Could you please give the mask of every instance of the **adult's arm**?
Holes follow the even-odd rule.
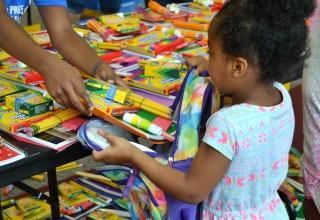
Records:
[[[79,96],[83,99],[88,107],[92,106],[91,102],[88,96],[82,79],[79,73],[75,68],[51,54],[39,46],[24,30],[15,20],[11,18],[7,12],[6,6],[3,0],[0,0],[0,47],[11,55],[37,71],[44,77],[46,85],[50,94],[54,100],[63,105],[69,107],[75,107],[83,113],[86,114],[90,114],[89,109],[84,106],[79,100]]]
[[[128,88],[121,78],[115,74],[113,70],[104,62],[102,60],[95,52],[73,29],[71,23],[69,19],[69,15],[66,8],[58,6],[39,6],[39,11],[47,30],[49,34],[53,45],[59,52],[69,63],[83,71],[96,77],[104,80],[113,82],[121,86]],[[94,66],[99,62],[103,63],[99,67],[95,73],[93,73]]]

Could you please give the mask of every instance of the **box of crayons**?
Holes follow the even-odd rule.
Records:
[[[128,50],[134,51],[145,55],[154,57],[162,53],[167,52],[174,51],[178,49],[180,49],[184,46],[186,42],[184,38],[166,34],[160,31],[153,31],[146,34],[144,34],[130,40],[129,40],[125,43]]]
[[[152,62],[148,62],[144,67],[144,74],[145,76],[154,77],[173,78],[180,78],[182,72],[186,72],[187,70],[185,66],[184,68],[184,65],[180,63],[167,62],[151,61]]]
[[[133,103],[129,101],[126,101],[122,104],[109,99],[107,99],[94,93],[95,92],[90,92],[89,95],[90,99],[92,102],[95,108],[97,108],[110,115],[115,116],[121,116],[125,114],[126,113],[135,113],[139,111],[140,109],[140,107],[135,105],[133,105]]]
[[[24,92],[6,96],[5,99],[5,103],[6,107],[10,109],[14,109],[15,111],[23,114],[29,116],[33,116],[45,113],[51,111],[53,111],[53,100],[42,96],[42,95],[32,91],[26,91],[28,92]]]
[[[149,77],[142,74],[136,74],[131,76],[124,78],[124,80],[128,85],[143,89],[157,93],[165,95],[169,95],[174,93],[178,91],[179,90],[182,83],[183,79],[182,77],[178,78],[169,78],[153,77]]]
[[[24,88],[20,86],[13,83],[9,82],[5,80],[0,80],[0,102],[3,102],[5,97],[8,95],[14,94],[17,93],[26,91],[27,89]]]
[[[53,112],[48,112],[38,115],[30,117],[18,112],[6,108],[5,106],[1,106],[0,117],[1,118],[0,125],[0,129],[6,131],[10,133],[16,133],[22,129],[24,127],[28,127],[30,124],[38,122],[53,115]]]

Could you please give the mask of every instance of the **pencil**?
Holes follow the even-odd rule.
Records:
[[[43,175],[39,174],[29,177],[32,178],[32,179],[41,181],[44,180],[45,177]]]
[[[88,28],[89,28],[100,35],[101,36],[105,39],[105,40],[109,38],[109,34],[107,30],[103,24],[97,20],[93,18],[93,19],[88,20],[87,23]]]
[[[162,112],[152,108],[142,105],[140,105],[140,108],[153,114],[164,118],[170,119],[173,117],[170,114]],[[139,106],[139,103],[134,102],[135,107],[136,106]]]
[[[82,114],[81,113],[81,112],[77,110],[71,109],[67,109],[65,110],[59,111],[52,116],[45,119],[41,121],[34,123],[29,126],[30,127],[33,129],[33,134],[37,134],[54,127],[69,119],[76,117]]]
[[[161,105],[157,103],[156,104],[147,100],[138,98],[134,96],[129,96],[128,99],[136,103],[138,106],[143,107],[153,108],[154,109],[161,112],[171,114],[172,112],[172,111],[169,107],[162,105]]]
[[[95,174],[79,171],[76,172],[77,175],[81,176],[97,181],[105,184],[115,188],[118,189],[120,189],[119,185],[113,182],[112,181],[112,180],[102,175]]]
[[[75,161],[71,162],[60,166],[58,167],[57,168],[59,169],[68,167],[72,166],[77,165],[77,162]]]
[[[151,0],[148,3],[148,7],[154,11],[164,15],[170,15],[172,14],[170,10],[165,7],[164,7],[155,1]]]
[[[118,43],[108,42],[96,42],[97,47],[99,48],[103,48],[107,46],[117,47],[121,47],[122,45]]]
[[[118,86],[115,86],[118,88],[123,91],[129,92],[127,93],[126,99],[136,103],[136,105],[145,108],[146,111],[150,110],[151,113],[155,112],[161,112],[165,114],[167,115],[160,114],[163,116],[166,118],[171,118],[170,113],[171,115],[172,109],[169,108],[169,107],[158,103],[146,98],[133,93],[132,91],[126,90],[123,89]],[[83,77],[96,80],[96,81],[104,84],[102,88],[108,89],[109,87],[108,83],[101,80],[95,78],[89,75],[82,72],[81,73],[81,74]]]
[[[80,189],[84,192],[88,194],[89,195],[94,196],[92,197],[96,197],[98,196],[98,192],[97,194],[96,192],[89,189],[88,188],[81,185],[73,181],[70,181],[69,183],[74,186],[78,187]]]
[[[157,25],[156,28],[156,30],[159,30],[163,32],[171,32],[176,35],[181,35],[185,37],[192,38],[201,38],[203,37],[203,33],[195,32],[187,30],[179,30],[174,28],[164,27],[166,26]]]
[[[172,24],[176,27],[184,28],[189,29],[203,31],[208,31],[209,25],[210,24],[204,23],[187,22],[183,21],[175,20],[171,22],[173,23]]]
[[[57,166],[56,171],[57,172],[59,172],[68,170],[76,168],[81,167],[84,165],[82,164],[77,164],[75,165],[63,168],[58,168]]]
[[[1,201],[1,206],[2,208],[5,207],[15,204],[15,200],[13,199],[8,199],[10,200]]]

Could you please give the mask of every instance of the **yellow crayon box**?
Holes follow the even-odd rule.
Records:
[[[131,76],[124,78],[124,80],[128,85],[143,89],[157,93],[165,95],[169,95],[174,93],[178,91],[179,90],[182,83],[183,79],[182,77],[178,78],[169,78],[153,77],[149,77],[142,74],[136,74]]]
[[[42,96],[42,95],[32,91],[28,91],[24,92],[11,95],[6,96],[5,99],[5,103],[6,107],[10,109],[14,109],[15,111],[23,114],[29,116],[33,116],[45,113],[51,111],[53,111],[54,107],[53,104],[53,100]]]
[[[26,89],[18,85],[14,85],[16,84],[3,80],[0,80],[0,102],[3,102],[5,97],[6,96],[8,95],[17,93],[26,91]]]
[[[122,104],[106,98],[94,93],[95,92],[90,92],[89,95],[90,99],[92,102],[95,108],[99,109],[108,114],[114,116],[121,116],[125,114],[126,113],[137,113],[140,109],[140,107],[138,106],[134,106],[130,101],[126,101]]]
[[[152,62],[148,62],[144,67],[144,76],[155,77],[174,78],[180,78],[182,73],[187,71],[187,68],[182,64],[180,63],[168,62],[150,61]]]

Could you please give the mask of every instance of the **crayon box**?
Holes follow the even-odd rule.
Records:
[[[178,91],[179,90],[182,83],[183,79],[182,77],[178,78],[173,78],[149,77],[142,74],[137,74],[124,78],[124,80],[128,85],[143,89],[157,93],[165,95],[169,95],[174,93]]]
[[[28,92],[24,92],[6,96],[5,99],[5,103],[6,107],[10,109],[14,109],[17,112],[24,114],[28,116],[33,116],[45,113],[49,111],[53,111],[53,100],[42,96],[42,95],[32,91],[26,91]]]

